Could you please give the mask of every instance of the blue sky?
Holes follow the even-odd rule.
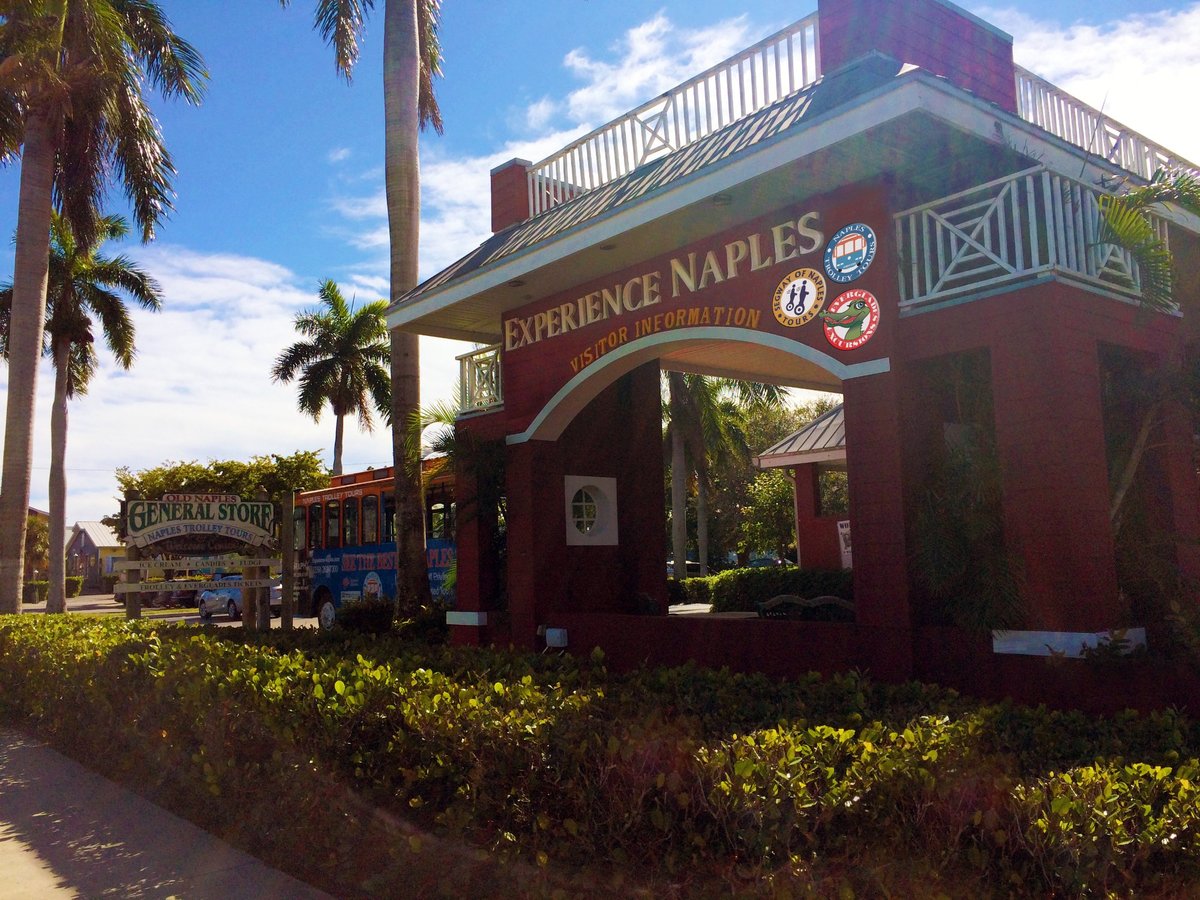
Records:
[[[369,26],[352,85],[336,77],[330,51],[311,28],[311,0],[294,0],[287,11],[272,0],[161,0],[177,31],[202,50],[213,78],[201,108],[154,102],[178,170],[176,208],[152,246],[125,246],[164,284],[166,303],[162,314],[137,316],[139,357],[130,373],[118,372],[106,358],[89,394],[72,403],[68,453],[68,522],[99,517],[116,509],[114,467],[312,449],[331,456],[332,416],[315,423],[295,411],[295,388],[271,384],[269,370],[276,355],[295,338],[290,322],[297,311],[314,305],[318,281],[332,277],[361,302],[387,295],[381,72],[382,0]],[[815,9],[815,4],[764,0],[742,6],[711,0],[541,0],[443,0],[444,77],[437,86],[446,133],[423,138],[422,278],[433,274],[487,236],[489,229],[488,169],[514,155],[538,161],[576,137]],[[1016,61],[1191,160],[1200,160],[1200,117],[1180,113],[1180,98],[1200,82],[1200,2],[1024,1],[961,6],[1013,34]],[[470,346],[431,339],[423,343],[423,392],[426,402],[450,396],[458,372],[453,357]],[[47,365],[40,376],[32,503],[45,509],[51,372]],[[381,428],[370,434],[347,427],[346,469],[388,464],[391,444]],[[0,234],[11,235],[15,226],[19,165],[0,170]],[[12,277],[11,247],[5,241],[0,249],[0,281]]]

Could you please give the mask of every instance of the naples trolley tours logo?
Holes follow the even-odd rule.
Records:
[[[880,320],[880,307],[877,299],[869,292],[859,289],[853,289],[838,296],[821,315],[826,338],[834,348],[845,351],[855,349],[868,342],[877,330]]]
[[[789,328],[802,326],[814,318],[821,309],[824,303],[826,288],[824,279],[816,269],[803,268],[791,272],[781,281],[774,294],[772,305],[774,315],[781,324]]]
[[[872,229],[865,224],[855,223],[843,227],[836,232],[827,245],[824,256],[824,268],[827,275],[832,281],[843,284],[854,280],[864,274],[873,261],[876,251],[876,238]]]

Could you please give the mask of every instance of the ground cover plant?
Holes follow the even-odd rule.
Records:
[[[1104,718],[1006,705],[984,705],[932,686],[881,686],[858,674],[784,682],[689,667],[614,675],[598,653],[583,659],[434,646],[390,635],[247,634],[143,622],[28,616],[0,618],[0,717],[40,733],[90,764],[121,768],[145,790],[216,833],[345,897],[407,890],[494,895],[638,893],[692,896],[736,892],[776,895],[1007,896],[1182,895],[1200,887],[1200,726],[1178,711]],[[369,832],[383,821],[388,839]]]

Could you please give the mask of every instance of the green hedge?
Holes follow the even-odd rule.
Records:
[[[712,604],[714,612],[756,611],[756,604],[781,594],[792,594],[808,598],[830,595],[853,600],[851,571],[833,571],[811,570],[786,566],[782,567],[733,569],[712,576],[684,579],[680,586],[684,599],[677,602]]]
[[[190,815],[220,834],[234,833],[261,855],[302,867],[347,855],[365,866],[352,847],[338,849],[349,820],[328,829],[329,784],[347,783],[372,801],[433,830],[467,839],[530,863],[575,871],[605,859],[621,878],[667,881],[676,895],[745,893],[880,896],[1124,895],[1183,896],[1200,881],[1200,727],[1177,711],[1106,719],[968,702],[953,692],[921,685],[880,686],[856,674],[785,682],[689,667],[612,676],[597,653],[589,660],[415,644],[396,637],[218,633],[149,622],[22,616],[0,618],[0,715],[33,726],[93,765],[126,765],[153,789],[169,790]]]
[[[22,601],[25,604],[44,604],[48,601],[49,582],[44,580],[36,580],[34,581],[26,581],[23,588]]]
[[[48,602],[49,582],[45,580],[26,581],[23,597],[23,602],[29,604]],[[83,576],[66,576],[65,581],[65,595],[69,598],[79,596],[82,590]]]

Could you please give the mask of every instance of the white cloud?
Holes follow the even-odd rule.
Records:
[[[591,122],[597,126],[620,115],[727,58],[751,44],[754,39],[747,16],[743,15],[700,29],[681,29],[661,14],[630,30],[612,50],[611,58],[599,59],[580,48],[571,51],[564,60],[565,66],[587,83],[569,94],[566,104],[573,123]]]
[[[329,163],[334,164],[340,163],[349,158],[352,154],[351,148],[345,147],[338,147],[330,151],[327,157]]]
[[[980,15],[1012,34],[1016,62],[1146,137],[1193,162],[1200,162],[1200,119],[1190,113],[1188,89],[1200,83],[1200,2],[1181,10],[1138,13],[1097,25],[1077,23],[1065,28],[1007,8],[981,8]]]
[[[329,463],[335,422],[328,412],[316,423],[296,410],[296,385],[273,384],[269,371],[277,355],[296,338],[292,322],[297,311],[317,305],[316,285],[301,284],[292,271],[267,261],[228,254],[207,255],[168,245],[135,250],[138,261],[161,282],[165,299],[162,313],[133,310],[139,350],[132,371],[120,371],[99,346],[101,362],[88,394],[70,403],[67,458],[68,523],[99,518],[117,510],[117,488],[113,472],[117,467],[148,468],[170,460],[246,459],[253,455],[317,449]],[[422,391],[424,404],[451,395],[458,375],[454,355],[464,352],[460,343],[422,339]],[[46,509],[49,456],[48,422],[54,374],[48,362],[40,368],[31,505]],[[344,452],[346,468],[387,465],[391,457],[390,436],[382,426],[369,435],[348,422]],[[380,285],[355,282],[348,286],[362,298],[375,299]],[[7,368],[0,368],[0,390],[7,390]]]

